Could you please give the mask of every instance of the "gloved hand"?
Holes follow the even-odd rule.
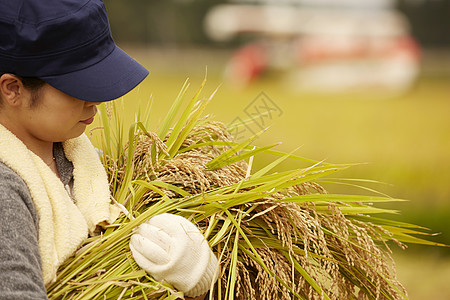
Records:
[[[183,217],[176,215],[164,213],[156,216],[141,224],[138,228],[137,232],[131,236],[130,247],[134,258],[138,265],[158,281],[164,280],[189,297],[196,297],[205,294],[210,288],[211,284],[216,282],[218,277],[218,260],[210,248],[206,240],[197,227],[192,223]]]

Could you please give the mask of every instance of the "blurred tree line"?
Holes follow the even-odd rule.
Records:
[[[203,28],[203,19],[209,9],[215,5],[226,1],[186,0],[104,0],[107,9],[113,35],[116,40],[120,42],[131,43],[139,43],[155,45],[208,44],[211,42],[206,35]]]
[[[203,20],[205,15],[210,8],[221,3],[230,2],[225,0],[104,0],[110,19],[113,35],[118,42],[125,43],[137,43],[151,45],[201,45],[205,46],[214,44],[206,35],[203,26]],[[450,0],[398,0],[396,7],[407,16],[411,24],[411,32],[423,46],[450,46]]]
[[[411,24],[411,29],[412,33],[423,46],[450,46],[450,0],[398,0],[398,9],[404,13],[408,18]]]

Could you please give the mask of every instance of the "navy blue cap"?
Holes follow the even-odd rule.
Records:
[[[0,71],[19,75],[25,77],[38,77],[67,94],[81,100],[96,102],[108,101],[121,97],[140,83],[148,74],[147,70],[123,51],[114,42],[111,34],[105,7],[102,0],[0,0]]]

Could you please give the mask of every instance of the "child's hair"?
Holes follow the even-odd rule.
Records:
[[[13,74],[15,76],[22,81],[22,83],[26,89],[27,89],[31,92],[31,96],[32,103],[31,101],[31,106],[35,106],[37,104],[38,94],[39,90],[47,83],[45,81],[37,77],[26,77]],[[6,74],[6,72],[0,72],[0,77],[4,74]],[[1,101],[0,103],[0,107],[2,105]]]

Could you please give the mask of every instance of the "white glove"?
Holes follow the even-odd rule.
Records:
[[[137,232],[131,236],[130,247],[134,258],[138,265],[158,281],[164,280],[189,297],[196,297],[205,294],[210,288],[212,283],[216,282],[218,278],[218,260],[212,251],[203,235],[195,225],[181,216],[164,213],[160,215],[155,216],[139,226]]]

